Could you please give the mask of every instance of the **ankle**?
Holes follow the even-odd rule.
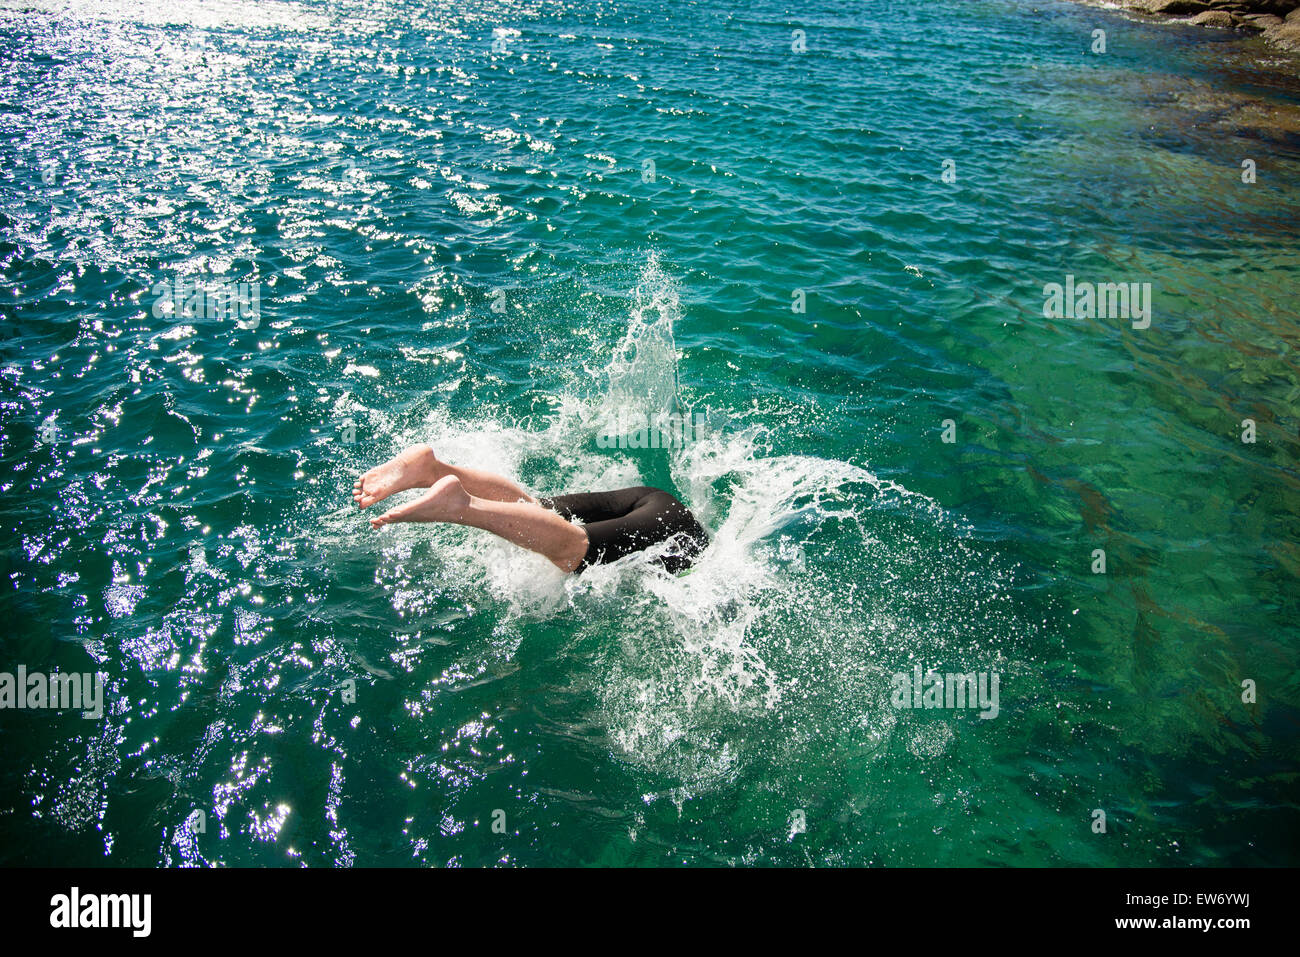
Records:
[[[438,459],[432,447],[426,444],[422,446],[421,460],[420,465],[429,486],[434,484],[440,479],[452,473],[452,468]]]

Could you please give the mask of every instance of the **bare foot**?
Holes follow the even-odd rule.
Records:
[[[447,475],[437,481],[427,493],[419,499],[392,509],[383,515],[370,520],[371,527],[377,529],[387,524],[402,522],[432,522],[455,521],[470,504],[470,496],[463,488],[459,478],[453,475]]]
[[[428,445],[415,445],[408,448],[387,462],[363,474],[354,485],[353,497],[359,507],[365,508],[401,491],[432,486],[437,479],[438,461],[432,448]]]

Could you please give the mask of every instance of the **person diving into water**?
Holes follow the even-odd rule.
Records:
[[[708,535],[692,514],[676,497],[661,489],[643,486],[600,492],[534,497],[508,478],[487,471],[450,465],[439,460],[429,445],[415,445],[361,476],[354,485],[353,497],[360,508],[367,508],[403,490],[429,488],[421,498],[393,508],[369,521],[374,529],[399,522],[446,522],[487,530],[514,544],[542,555],[569,574],[671,541],[671,547],[657,559],[670,573],[686,570],[708,545]]]

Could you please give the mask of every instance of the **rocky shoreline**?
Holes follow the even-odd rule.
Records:
[[[1133,12],[1215,28],[1262,32],[1265,39],[1287,52],[1300,54],[1300,0],[1115,0],[1120,7]]]

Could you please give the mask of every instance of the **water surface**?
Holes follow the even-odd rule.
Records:
[[[4,582],[0,669],[103,671],[111,700],[106,717],[0,711],[0,854],[5,862],[137,865],[1293,865],[1296,843],[1298,502],[1300,82],[1264,44],[1057,2],[773,3],[172,3],[22,2],[0,6],[0,399]],[[692,575],[666,578],[637,559],[565,580],[543,560],[461,528],[369,529],[349,501],[355,474],[419,440],[450,460],[506,472],[541,493],[648,483],[670,488],[700,514],[715,542]],[[922,667],[1001,674],[1000,715],[891,707],[890,675]],[[1043,317],[1043,286],[1066,279],[1152,283],[1153,323]],[[684,449],[605,449],[597,439],[606,417],[674,408],[706,412],[715,428]],[[257,320],[178,316],[157,305],[159,283],[259,284]],[[1107,30],[1107,54],[1089,52],[1095,28]]]

